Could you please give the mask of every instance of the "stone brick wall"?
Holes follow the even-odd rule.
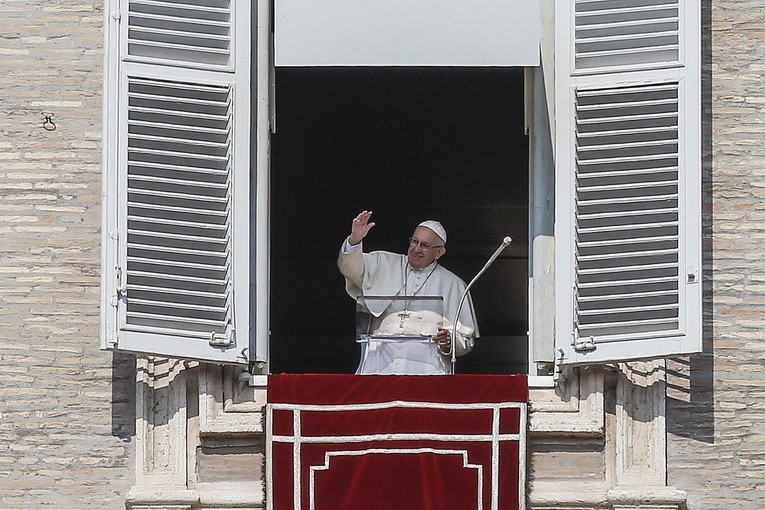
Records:
[[[765,2],[716,1],[704,0],[703,99],[705,234],[704,354],[670,364],[670,386],[667,410],[669,483],[689,492],[688,510],[717,509],[765,509],[765,336],[765,128]]]
[[[3,0],[0,4],[0,508],[124,508],[124,496],[133,484],[134,360],[128,356],[116,356],[99,350],[99,326],[101,121],[103,24],[101,0]],[[56,130],[43,129],[43,112],[51,115]]]
[[[134,477],[134,358],[100,351],[98,337],[100,250],[101,95],[102,79],[102,0],[1,0],[0,5],[0,509],[40,507],[122,509]],[[688,510],[765,509],[765,243],[765,1],[704,0],[703,86],[705,283],[704,354],[668,362],[668,484],[688,492]],[[200,454],[199,475],[214,476],[223,457],[212,458],[212,450]],[[42,113],[50,114],[56,130],[44,130]]]

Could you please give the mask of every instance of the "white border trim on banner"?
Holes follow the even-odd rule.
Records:
[[[500,442],[518,441],[519,466],[518,509],[525,510],[525,479],[527,404],[518,402],[490,403],[448,403],[392,401],[391,402],[356,404],[305,404],[271,403],[266,405],[266,475],[267,509],[273,510],[273,443],[291,443],[293,447],[293,509],[300,510],[302,506],[301,494],[302,486],[300,474],[302,470],[301,453],[301,444],[330,444],[384,441],[408,441],[419,440],[453,442],[490,442],[492,463],[491,490],[491,510],[499,510],[499,468]],[[301,417],[302,412],[329,412],[366,411],[395,408],[459,410],[479,410],[484,409],[492,411],[491,433],[485,434],[388,433],[382,434],[315,436],[303,436]],[[403,448],[375,449],[325,452],[324,466],[309,466],[310,474],[309,490],[311,510],[315,509],[314,475],[316,471],[329,469],[330,458],[334,456],[360,455],[386,453],[400,454],[415,453],[462,454],[465,467],[480,467],[479,488],[483,486],[483,475],[482,466],[468,463],[467,450],[445,450],[432,448],[407,449]],[[500,434],[500,413],[501,409],[519,409],[519,434]],[[292,411],[293,430],[291,435],[273,435],[273,417],[274,411]],[[478,509],[483,510],[482,491],[479,489]]]

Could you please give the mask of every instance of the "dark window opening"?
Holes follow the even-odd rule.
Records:
[[[528,143],[523,120],[523,69],[488,68],[279,68],[276,72],[276,104],[277,132],[272,138],[271,173],[271,228],[270,372],[354,373],[360,352],[354,338],[355,308],[336,266],[337,251],[350,229],[351,220],[360,210],[373,209],[377,225],[364,242],[366,251],[381,249],[404,252],[415,225],[425,219],[441,220],[448,232],[448,250],[440,263],[469,282],[507,234],[514,242],[471,289],[481,333],[473,352],[457,360],[458,373],[525,373],[527,369],[528,163]]]

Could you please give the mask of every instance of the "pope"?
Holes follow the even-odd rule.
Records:
[[[350,233],[341,247],[338,259],[338,266],[346,282],[346,291],[354,299],[364,296],[406,296],[415,297],[438,296],[443,297],[443,316],[439,322],[443,324],[435,329],[429,349],[437,349],[435,368],[429,363],[422,363],[423,357],[414,351],[422,347],[413,345],[400,345],[395,353],[392,346],[386,346],[385,361],[377,360],[372,373],[447,373],[451,357],[452,337],[453,333],[455,354],[460,356],[470,351],[474,345],[474,340],[479,334],[472,301],[468,295],[455,326],[452,322],[467,285],[464,281],[441,265],[439,261],[446,253],[446,231],[439,221],[425,220],[417,226],[410,238],[406,255],[383,251],[363,252],[362,242],[376,224],[371,220],[372,211],[362,211],[353,219]],[[376,316],[382,316],[386,311],[370,308],[370,312]]]

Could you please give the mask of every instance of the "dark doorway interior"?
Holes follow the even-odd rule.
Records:
[[[506,235],[513,237],[513,243],[471,289],[482,335],[474,351],[458,361],[458,372],[515,373],[527,371],[528,141],[523,128],[523,69],[471,68],[279,68],[276,73],[276,107],[277,131],[272,140],[271,179],[271,372],[354,373],[360,352],[354,340],[354,305],[336,268],[337,250],[350,229],[351,220],[361,209],[373,210],[377,225],[365,241],[365,249],[404,252],[414,225],[425,219],[439,219],[448,231],[448,251],[441,263],[469,282]]]

